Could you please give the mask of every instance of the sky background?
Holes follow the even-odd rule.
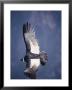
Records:
[[[36,33],[36,37],[38,40],[41,51],[45,51],[48,55],[48,61],[45,66],[40,66],[38,71],[37,72],[37,79],[61,79],[61,11],[11,11],[11,79],[30,79],[24,75],[25,63],[24,63],[19,60],[25,56],[25,51],[26,53],[25,48],[26,50],[25,44],[23,38],[23,24],[27,22],[31,23],[32,27]]]

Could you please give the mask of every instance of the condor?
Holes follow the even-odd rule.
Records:
[[[46,52],[42,51],[40,51],[40,47],[37,38],[36,40],[35,32],[32,30],[31,25],[31,24],[27,22],[26,24],[23,24],[23,36],[26,47],[26,56],[25,54],[24,58],[21,59],[21,61],[25,61],[26,63],[26,70],[25,68],[24,72],[28,77],[32,79],[36,79],[36,73],[40,65],[45,65],[48,60],[48,56]]]

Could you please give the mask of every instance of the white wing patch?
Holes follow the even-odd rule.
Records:
[[[39,47],[37,39],[35,37],[35,32],[31,31],[29,31],[29,32],[25,34],[25,38],[29,41],[31,49],[31,52],[37,54],[41,53],[40,52],[40,47]]]
[[[39,54],[40,52],[39,47],[37,43],[35,44],[34,45],[30,39],[30,43],[31,51],[32,53]]]
[[[38,68],[40,64],[40,59],[31,59],[30,62],[30,68],[33,68],[31,67],[36,66],[36,68]]]

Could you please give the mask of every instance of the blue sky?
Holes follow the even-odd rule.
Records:
[[[28,79],[24,74],[25,64],[20,61],[21,58],[25,56],[25,44],[23,38],[22,29],[23,31],[23,24],[27,22],[31,23],[32,27],[35,30],[37,39],[38,39],[41,51],[43,51],[47,52],[48,56],[48,61],[46,65],[44,66],[40,66],[38,71],[37,72],[37,79],[61,79],[61,11],[11,11],[11,78],[14,79]]]

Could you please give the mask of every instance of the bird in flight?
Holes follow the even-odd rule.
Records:
[[[46,52],[42,51],[40,51],[40,47],[37,38],[36,40],[36,36],[35,33],[31,27],[31,24],[27,22],[26,24],[23,24],[23,36],[26,47],[26,55],[24,56],[25,57],[20,60],[26,63],[26,70],[25,68],[24,72],[28,77],[32,79],[36,79],[36,73],[40,65],[45,65],[48,60],[48,56]]]

